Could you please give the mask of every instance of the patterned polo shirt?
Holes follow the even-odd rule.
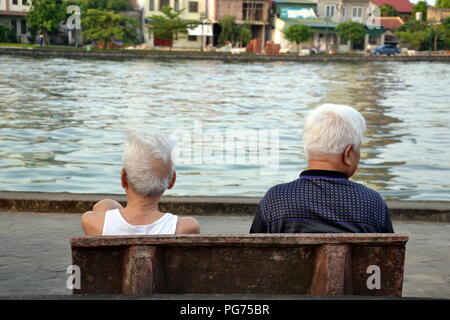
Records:
[[[272,187],[265,195],[258,205],[250,233],[394,233],[388,207],[379,193],[360,184],[350,181],[344,173],[334,171],[318,170],[308,170],[301,173],[299,179]]]

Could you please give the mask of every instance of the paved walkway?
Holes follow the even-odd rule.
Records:
[[[70,237],[83,235],[79,225],[80,214],[44,214],[12,213],[0,212],[0,295],[47,295],[72,294],[65,288],[67,276],[65,272],[67,266],[71,264],[71,256],[69,242]],[[405,276],[403,296],[408,297],[423,297],[450,298],[450,223],[436,222],[394,221],[394,227],[397,233],[404,233],[410,235],[410,240],[407,245]],[[251,222],[251,217],[213,217],[197,216],[202,228],[202,233],[209,234],[232,234],[247,233]]]

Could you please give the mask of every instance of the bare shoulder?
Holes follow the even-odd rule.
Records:
[[[191,217],[179,217],[175,234],[196,234],[200,233],[200,226],[198,222],[195,218]]]
[[[89,211],[84,213],[81,217],[81,225],[85,234],[89,236],[102,235],[103,227],[105,216],[106,211]]]

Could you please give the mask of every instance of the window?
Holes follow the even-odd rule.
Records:
[[[154,11],[155,9],[155,0],[150,0],[149,3],[149,9],[150,11]]]
[[[341,9],[341,17],[344,18],[345,18],[346,14],[346,9],[347,8],[343,7]]]
[[[160,4],[159,8],[160,10],[164,7],[170,7],[170,0],[160,0],[159,4]]]
[[[354,21],[361,21],[362,19],[362,9],[364,8],[360,7],[353,7],[352,10],[352,17]]]
[[[198,12],[198,2],[196,1],[189,1],[189,12],[193,13],[194,12]]]
[[[179,4],[179,0],[174,0],[174,10],[177,11],[180,9]]]
[[[23,19],[21,21],[21,34],[26,34],[27,32],[27,26],[26,21],[27,20]]]
[[[29,5],[28,0],[22,0],[22,5],[28,5],[28,3]]]
[[[326,8],[326,17],[333,17],[335,14],[335,6],[333,5],[327,5]]]
[[[18,5],[18,0],[13,0],[12,3],[14,5]]]
[[[197,41],[197,36],[188,36],[188,41]]]
[[[262,1],[245,1],[243,4],[243,19],[247,21],[261,21],[263,18],[263,5]]]

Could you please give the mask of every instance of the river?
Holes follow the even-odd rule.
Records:
[[[347,104],[359,110],[367,120],[367,131],[363,143],[361,164],[353,179],[379,191],[387,199],[412,200],[450,200],[450,64],[422,62],[318,63],[273,62],[255,63],[229,63],[217,61],[174,61],[140,60],[129,61],[77,60],[57,58],[39,59],[0,55],[0,190],[100,193],[121,193],[120,179],[121,159],[124,138],[123,133],[127,128],[148,130],[172,135],[176,140],[184,135],[209,132],[212,139],[202,142],[213,149],[229,130],[256,136],[267,133],[270,138],[267,145],[271,150],[270,157],[247,163],[232,160],[218,161],[206,157],[200,159],[180,157],[177,166],[178,177],[176,187],[166,195],[262,196],[271,185],[295,180],[306,165],[301,137],[303,119],[308,111],[323,103]],[[185,150],[187,141],[178,141],[177,148]]]

